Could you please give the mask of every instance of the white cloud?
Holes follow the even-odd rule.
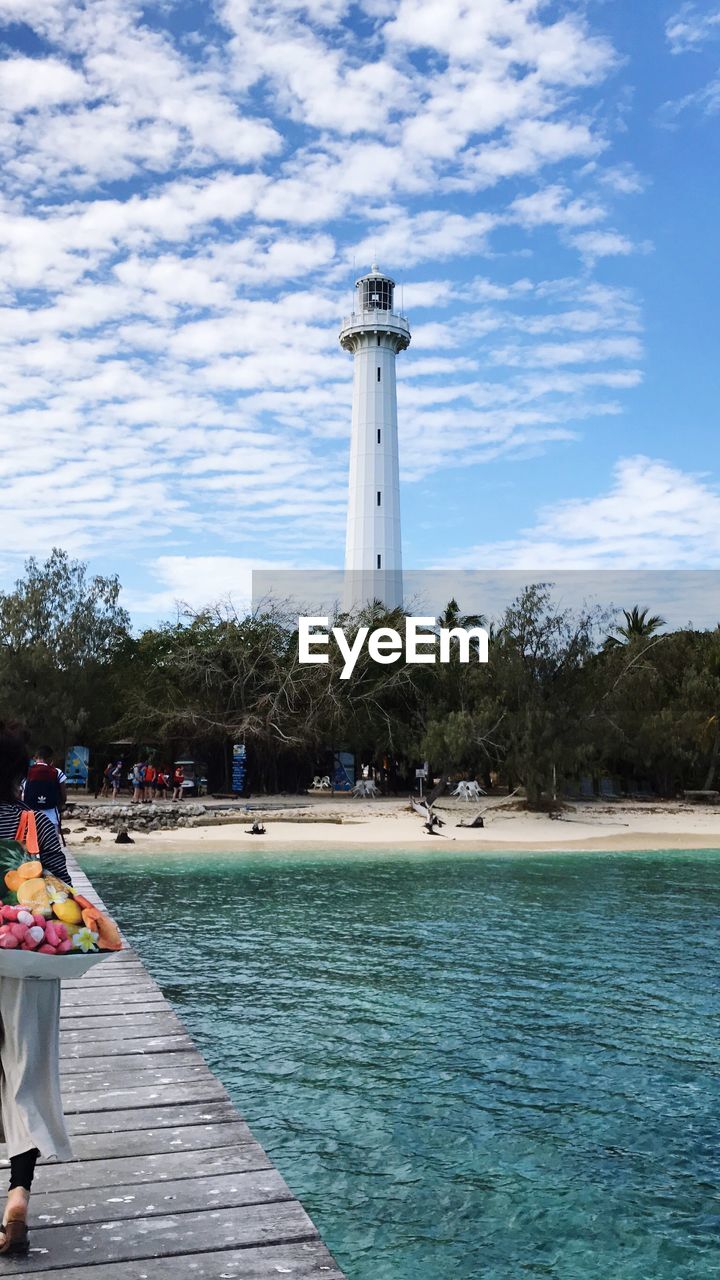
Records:
[[[697,51],[707,42],[720,37],[720,8],[711,8],[690,2],[683,4],[679,10],[667,21],[665,30],[672,54],[678,54]]]
[[[572,237],[572,243],[590,260],[606,256],[625,256],[637,250],[637,248],[629,238],[622,234],[612,230],[594,230],[581,233]]]
[[[252,600],[252,574],[254,570],[281,568],[287,568],[288,564],[226,555],[161,555],[152,561],[151,574],[157,585],[146,591],[123,591],[122,604],[134,614],[148,616],[153,619],[159,616],[170,616],[176,609],[186,607],[196,611],[218,604],[228,603],[241,614],[249,607]]]
[[[559,184],[555,184],[523,197],[517,197],[509,207],[509,216],[525,227],[532,228],[548,224],[571,228],[593,224],[605,218],[607,212],[601,204],[590,204],[582,198],[572,199],[567,189]]]
[[[88,95],[88,85],[82,76],[56,58],[13,57],[0,62],[0,112],[19,113],[33,109],[77,101]]]
[[[540,510],[536,524],[522,532],[519,538],[474,549],[456,560],[456,565],[472,567],[483,562],[505,569],[525,569],[544,572],[555,569],[624,568],[633,569],[720,568],[720,489],[705,476],[684,472],[661,460],[638,456],[620,460],[614,470],[613,484],[608,492],[594,498],[568,500]]]

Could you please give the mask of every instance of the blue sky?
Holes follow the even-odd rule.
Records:
[[[717,262],[720,5],[643,0],[556,4],[519,0],[282,0],[136,5],[130,0],[0,0],[0,255],[3,527],[0,575],[9,584],[27,556],[61,545],[102,572],[118,571],[138,624],[172,613],[176,598],[197,605],[246,588],[253,564],[342,565],[352,364],[336,343],[340,319],[349,310],[352,282],[373,257],[401,283],[414,342],[398,360],[404,552],[408,567],[574,568],[715,567],[720,563],[720,491],[717,456]]]

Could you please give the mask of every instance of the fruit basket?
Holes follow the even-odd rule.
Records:
[[[55,979],[81,976],[112,953],[124,949],[118,927],[108,916],[71,886],[44,870],[39,858],[30,855],[19,841],[1,841],[0,846],[0,874],[4,873],[4,890],[0,904],[0,977]]]

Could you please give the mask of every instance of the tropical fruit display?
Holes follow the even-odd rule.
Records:
[[[29,856],[21,842],[0,840],[0,870],[4,883],[4,893],[0,893],[0,950],[34,951],[46,955],[65,956],[71,954],[122,950],[122,940],[115,922],[75,889],[44,870],[39,859]]]

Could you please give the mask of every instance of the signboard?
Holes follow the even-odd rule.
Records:
[[[353,753],[342,751],[335,751],[334,756],[333,791],[350,791],[355,782],[355,759]]]
[[[415,769],[415,775],[416,779],[423,779],[427,778],[427,769],[424,767],[420,767]]]
[[[68,786],[77,787],[87,787],[89,771],[89,748],[84,746],[74,746],[68,750],[66,755],[65,770]]]
[[[234,744],[232,751],[232,791],[239,794],[244,791],[246,783],[246,749],[245,744]]]

